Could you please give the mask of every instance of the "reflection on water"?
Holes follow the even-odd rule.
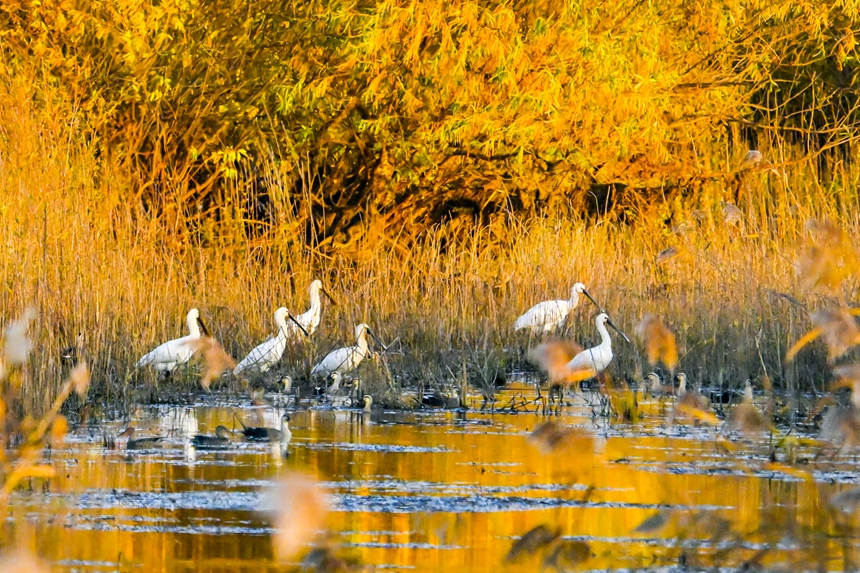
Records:
[[[102,448],[102,427],[72,432],[65,447],[49,454],[59,476],[49,486],[18,493],[1,537],[27,540],[59,570],[90,571],[133,570],[160,571],[258,571],[273,568],[270,519],[261,511],[266,493],[280,474],[291,469],[314,475],[332,495],[333,509],[328,522],[334,541],[353,559],[371,568],[437,571],[535,570],[535,560],[504,566],[504,558],[515,540],[541,523],[559,529],[563,539],[587,542],[592,554],[579,568],[611,569],[675,563],[686,542],[676,516],[659,528],[634,530],[652,515],[707,516],[730,521],[735,531],[757,531],[776,505],[799,521],[815,519],[809,509],[856,477],[852,458],[838,457],[813,471],[814,482],[769,467],[768,447],[739,441],[730,457],[715,442],[715,430],[673,425],[657,411],[635,426],[609,423],[578,399],[557,420],[582,430],[575,446],[545,454],[529,440],[529,434],[547,418],[534,414],[441,411],[373,413],[315,408],[290,411],[293,440],[285,457],[278,446],[238,441],[225,450],[195,451],[188,442],[195,433],[212,433],[219,424],[238,430],[245,424],[278,427],[282,410],[205,404],[192,408],[153,409],[139,412],[134,420],[140,436],[165,435],[164,448],[130,453]],[[745,549],[755,552],[757,539],[749,539]],[[689,546],[707,552],[707,542]],[[116,433],[124,427],[116,423],[109,428]]]

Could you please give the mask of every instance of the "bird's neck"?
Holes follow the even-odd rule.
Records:
[[[601,337],[601,342],[600,346],[606,348],[611,349],[611,339],[607,329],[604,324],[600,324],[597,328],[599,333]]]
[[[357,344],[358,348],[363,352],[361,353],[366,353],[368,346],[366,331],[362,331],[362,332],[357,339]]]
[[[199,338],[201,333],[196,318],[188,318],[187,324],[189,329],[190,337],[195,338]]]
[[[310,293],[310,310],[315,310],[320,308],[321,304],[320,292],[316,289],[312,289]]]
[[[278,336],[285,339],[288,335],[288,327],[285,319],[280,318],[276,321],[278,328]]]

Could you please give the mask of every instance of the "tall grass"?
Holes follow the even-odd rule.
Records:
[[[794,258],[810,218],[830,218],[857,236],[857,172],[842,165],[831,166],[825,186],[818,166],[801,162],[777,174],[763,170],[745,175],[741,222],[726,223],[721,202],[731,193],[723,182],[710,182],[682,196],[678,191],[625,212],[588,217],[569,211],[538,215],[525,221],[505,213],[483,223],[461,216],[417,238],[376,233],[371,219],[360,239],[337,238],[327,251],[310,249],[301,238],[308,217],[325,217],[326,213],[297,213],[286,190],[300,168],[271,161],[259,169],[271,187],[268,226],[253,229],[245,215],[243,186],[252,184],[252,177],[236,179],[218,216],[189,221],[143,209],[122,170],[107,157],[96,157],[88,143],[94,136],[52,109],[50,100],[35,105],[26,86],[7,81],[1,99],[15,104],[0,111],[0,269],[6,281],[0,301],[0,316],[5,323],[29,306],[38,310],[28,405],[45,409],[65,376],[61,353],[81,331],[93,374],[91,394],[113,399],[143,398],[156,377],[134,369],[136,359],[155,344],[181,334],[187,309],[196,306],[224,347],[238,359],[274,329],[272,313],[280,304],[300,313],[307,305],[307,286],[320,277],[340,304],[325,304],[322,327],[312,341],[289,348],[282,370],[304,381],[313,363],[331,347],[350,342],[355,323],[368,322],[385,340],[401,337],[403,353],[387,356],[395,383],[439,385],[464,375],[477,387],[488,387],[499,375],[524,366],[525,349],[532,341],[511,329],[515,318],[537,301],[568,297],[572,283],[582,281],[628,334],[645,314],[661,315],[677,333],[683,369],[692,381],[707,385],[738,385],[764,375],[793,389],[818,388],[827,376],[822,347],[812,345],[789,365],[784,359],[786,349],[810,327],[807,312],[791,299],[813,308],[831,303],[827,298],[800,291]],[[616,338],[613,375],[637,379],[646,367],[639,344],[627,345]],[[585,304],[570,317],[566,334],[584,344],[595,343],[594,309]],[[853,276],[832,301],[845,302],[856,299],[857,281]],[[733,149],[709,161],[729,166],[738,162],[745,149]],[[786,162],[793,149],[761,148],[774,163]],[[657,254],[673,246],[679,255],[661,263]]]

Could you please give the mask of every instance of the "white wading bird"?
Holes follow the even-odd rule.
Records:
[[[611,339],[606,327],[607,324],[611,327],[629,343],[628,337],[615,326],[606,313],[602,313],[597,316],[596,321],[597,330],[601,336],[601,344],[595,347],[584,350],[579,353],[567,364],[566,368],[571,372],[592,371],[594,377],[606,369],[613,357],[611,345]]]
[[[534,333],[539,332],[547,333],[559,327],[564,321],[568,314],[578,306],[580,299],[580,294],[584,294],[602,311],[604,310],[587,291],[583,283],[577,283],[572,287],[570,300],[555,300],[538,303],[517,319],[514,325],[515,330],[527,329]]]
[[[198,342],[201,337],[201,329],[203,334],[208,334],[199,319],[199,311],[193,307],[187,314],[186,320],[189,331],[189,335],[163,343],[139,359],[136,366],[140,367],[151,365],[157,370],[170,373],[180,365],[189,361],[199,346]]]
[[[234,375],[239,376],[244,370],[255,370],[262,373],[267,371],[280,360],[286,346],[287,339],[292,333],[287,324],[286,319],[289,313],[285,307],[279,307],[274,314],[274,319],[278,329],[277,334],[270,337],[251,351],[236,367],[233,371]]]
[[[312,376],[320,376],[325,377],[334,372],[344,374],[356,368],[369,353],[368,347],[367,334],[371,332],[367,324],[362,323],[355,327],[356,345],[354,346],[339,348],[332,351],[323,358],[312,370]]]
[[[308,336],[314,333],[320,322],[321,316],[321,304],[320,293],[325,294],[333,304],[334,301],[330,294],[323,288],[321,280],[314,280],[309,287],[310,309],[298,316],[293,318],[304,330]],[[299,332],[296,325],[290,325],[292,331]]]

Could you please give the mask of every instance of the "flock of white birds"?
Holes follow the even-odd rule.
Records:
[[[310,308],[303,314],[293,317],[285,307],[278,308],[273,315],[278,332],[264,341],[248,353],[234,368],[233,373],[237,376],[253,372],[263,373],[279,362],[287,344],[287,340],[300,332],[308,336],[314,333],[318,327],[321,319],[321,294],[325,294],[331,299],[319,280],[314,280],[309,287]],[[200,338],[207,333],[199,317],[199,311],[193,307],[188,313],[186,318],[189,334],[183,337],[165,342],[140,358],[137,363],[138,367],[151,366],[162,372],[169,373],[190,360],[199,346]],[[369,353],[367,335],[372,333],[367,324],[359,324],[355,329],[356,345],[336,349],[327,354],[312,370],[312,375],[326,377],[335,373],[342,375],[355,369]]]
[[[596,326],[601,338],[600,345],[580,351],[572,357],[554,353],[551,358],[537,358],[540,366],[558,380],[579,380],[592,377],[604,371],[613,358],[611,338],[606,326],[611,327],[629,343],[629,338],[614,325],[605,311],[589,293],[583,283],[577,283],[571,288],[571,299],[544,301],[534,306],[516,320],[514,330],[527,330],[534,334],[545,334],[560,328],[570,313],[579,305],[582,294],[601,310],[596,319]],[[287,344],[288,339],[301,333],[309,336],[315,332],[321,320],[321,294],[331,297],[323,288],[321,281],[315,279],[309,287],[310,309],[298,316],[292,316],[285,307],[278,308],[273,315],[278,331],[247,354],[232,371],[237,376],[253,372],[263,373],[279,362]],[[169,373],[192,358],[202,336],[207,334],[196,309],[192,308],[186,316],[189,335],[163,343],[139,359],[137,367],[150,365],[160,371]],[[311,375],[325,377],[332,375],[341,376],[355,369],[369,353],[367,336],[373,334],[368,325],[363,323],[355,327],[356,345],[334,349],[313,367]]]

